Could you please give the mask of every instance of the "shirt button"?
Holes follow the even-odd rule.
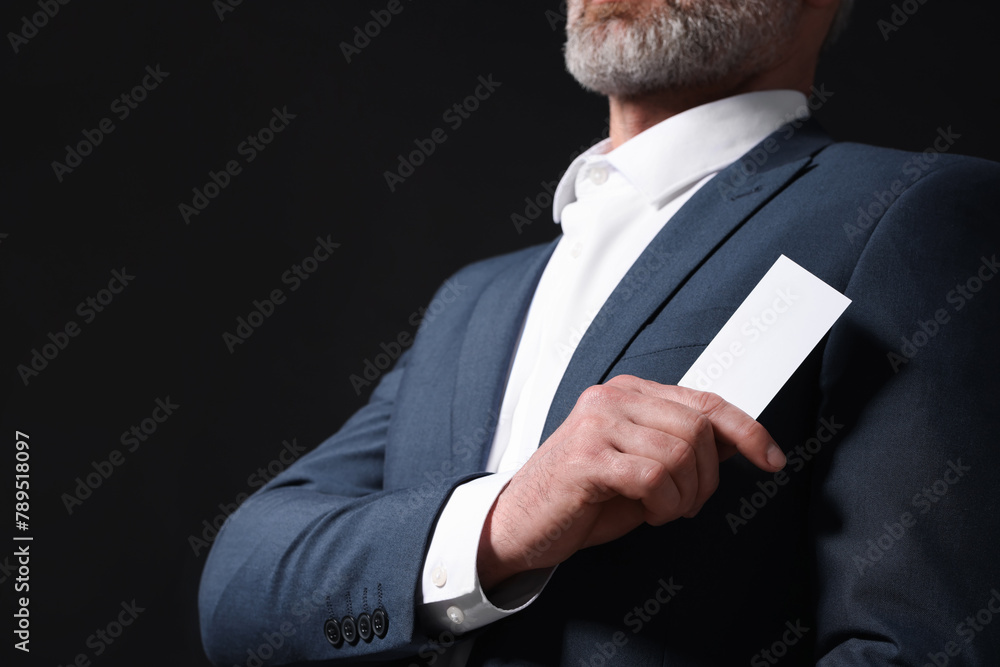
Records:
[[[464,622],[465,618],[464,613],[461,609],[456,606],[450,606],[447,610],[447,615],[452,622],[456,624],[460,624]]]
[[[432,572],[432,580],[435,586],[439,588],[445,586],[447,579],[447,573],[445,567],[437,566]]]
[[[573,258],[577,258],[581,255],[583,246],[582,242],[576,242],[572,247],[570,253]]]
[[[588,175],[591,182],[596,185],[600,185],[607,181],[608,177],[608,172],[607,168],[600,166],[596,166],[591,168]]]

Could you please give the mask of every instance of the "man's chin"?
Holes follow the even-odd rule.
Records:
[[[615,0],[601,3],[575,4],[576,20],[567,25],[566,59],[567,69],[587,90],[618,97],[634,97],[651,94],[673,93],[718,86],[727,80],[748,77],[772,65],[786,40],[790,39],[800,9],[793,4],[779,5],[770,0],[744,0],[730,4],[732,0],[706,0],[688,5],[668,0],[651,6],[644,3]]]

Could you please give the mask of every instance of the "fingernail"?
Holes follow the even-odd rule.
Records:
[[[767,461],[775,468],[782,468],[786,463],[786,458],[782,450],[778,447],[776,443],[772,442],[768,447],[766,454]]]

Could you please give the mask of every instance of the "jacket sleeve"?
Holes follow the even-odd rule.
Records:
[[[411,351],[407,352],[380,382],[367,405],[350,418],[339,431],[251,496],[225,523],[214,542],[202,576],[199,605],[202,638],[206,653],[214,664],[276,664],[378,655],[382,658],[416,653],[425,641],[415,622],[415,602],[424,552],[438,512],[459,480],[444,480],[430,488],[422,488],[420,504],[405,490],[383,491],[383,461],[393,405]]]
[[[817,665],[1000,665],[1000,570],[996,556],[1000,543],[996,481],[1000,472],[1000,405],[998,401],[1000,308],[1000,236],[997,231],[999,166],[967,158],[944,163],[902,192],[877,220],[847,286],[852,305],[831,332],[824,356],[821,382],[825,398],[819,415],[840,430],[830,454],[820,459],[810,508],[818,576]]]

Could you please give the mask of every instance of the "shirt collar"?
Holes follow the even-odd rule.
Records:
[[[652,206],[660,207],[671,196],[732,163],[786,122],[808,116],[807,98],[801,92],[790,90],[771,90],[747,93],[711,102],[685,111],[656,124],[612,150],[610,137],[602,140],[576,158],[563,175],[554,194],[553,219],[559,223],[563,208],[577,199],[575,188],[576,177],[585,165],[602,162],[621,173]]]

